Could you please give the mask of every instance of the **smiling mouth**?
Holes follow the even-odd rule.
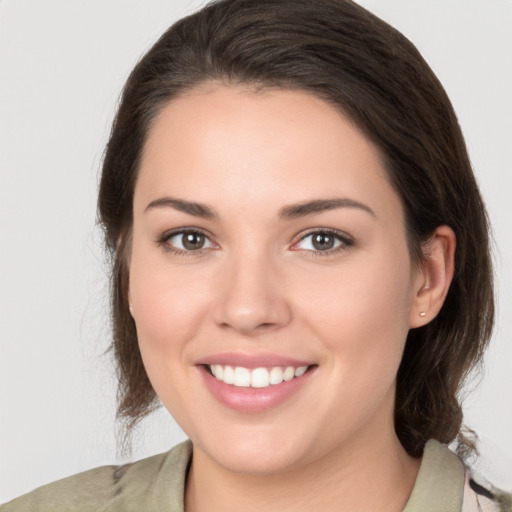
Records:
[[[240,366],[233,366],[216,364],[212,365],[205,365],[205,367],[210,374],[218,380],[224,383],[238,387],[253,388],[265,388],[278,385],[284,382],[290,381],[303,375],[315,365],[303,366],[296,367],[292,366],[280,367],[262,367],[250,369]]]

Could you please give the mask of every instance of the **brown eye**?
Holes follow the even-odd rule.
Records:
[[[182,243],[184,248],[188,250],[197,250],[203,248],[205,241],[205,236],[199,233],[185,233],[182,235]]]
[[[330,234],[322,233],[318,233],[313,235],[311,241],[312,245],[315,249],[320,251],[327,250],[334,248],[336,240],[334,236]]]
[[[353,239],[347,235],[341,232],[335,232],[318,230],[320,231],[311,232],[303,237],[294,247],[294,249],[299,249],[317,253],[326,252],[345,249],[353,245],[354,243]]]
[[[165,240],[166,245],[170,246],[174,249],[185,252],[191,252],[213,247],[212,243],[207,236],[200,232],[196,231],[181,231],[183,232],[174,233]]]

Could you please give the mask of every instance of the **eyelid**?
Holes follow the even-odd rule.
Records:
[[[201,228],[191,226],[171,229],[164,232],[157,237],[156,244],[163,247],[167,251],[184,256],[195,256],[200,255],[210,250],[219,248],[219,245],[213,240],[213,236],[207,231]],[[316,256],[327,255],[343,251],[356,244],[356,242],[352,236],[345,232],[331,228],[316,227],[318,228],[311,228],[299,235],[299,239],[292,244],[290,249],[294,251],[304,251]],[[168,243],[170,239],[176,236],[188,233],[194,233],[203,235],[213,247],[207,247],[195,250],[186,250],[175,247]],[[300,242],[315,234],[325,234],[333,236],[341,243],[334,248],[323,250],[301,249],[296,247]]]
[[[347,233],[333,228],[322,228],[318,227],[309,229],[305,232],[300,234],[298,240],[291,245],[291,250],[301,250],[312,254],[321,256],[343,251],[354,245],[356,243],[353,237]],[[338,246],[325,250],[316,250],[295,248],[297,245],[308,237],[315,234],[326,234],[334,236],[337,240],[341,242]]]
[[[163,247],[167,251],[183,256],[195,256],[200,255],[207,251],[218,248],[218,244],[213,241],[213,236],[207,231],[201,228],[189,226],[191,227],[184,227],[176,228],[165,231],[157,237],[156,244]],[[184,235],[189,233],[202,235],[208,240],[213,247],[206,247],[195,250],[184,250],[173,246],[169,244],[169,240],[175,236]]]

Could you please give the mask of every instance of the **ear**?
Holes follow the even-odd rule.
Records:
[[[410,328],[416,328],[427,324],[437,315],[443,304],[449,289],[454,273],[454,260],[456,244],[456,236],[450,227],[444,225],[438,227],[427,242],[422,246],[423,260],[421,266],[417,271],[417,275],[414,284],[414,294],[410,313],[409,324]]]

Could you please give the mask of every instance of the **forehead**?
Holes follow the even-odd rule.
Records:
[[[379,150],[350,120],[326,102],[304,91],[275,89],[256,92],[247,88],[211,83],[169,102],[154,120],[148,135],[142,158],[135,200],[147,202],[164,193],[178,197],[191,195],[198,201],[232,201],[237,198],[244,204],[256,204],[261,198],[268,207],[270,198],[276,198],[276,204],[286,198],[292,202],[308,200],[313,196],[356,195],[361,200],[371,192],[379,192],[383,202],[396,202],[398,198],[389,183]]]

